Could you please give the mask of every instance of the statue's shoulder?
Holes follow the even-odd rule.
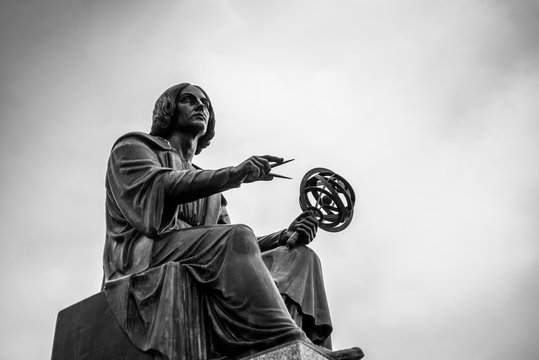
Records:
[[[171,150],[172,148],[168,141],[160,137],[141,132],[129,132],[119,137],[115,142],[112,149],[122,145],[142,145],[153,149],[160,150]]]

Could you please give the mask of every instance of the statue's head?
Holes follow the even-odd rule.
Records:
[[[215,118],[213,108],[210,100],[206,93],[201,87],[187,83],[182,83],[168,88],[156,101],[153,113],[152,125],[150,133],[152,135],[159,136],[165,138],[169,138],[174,128],[174,120],[178,115],[178,103],[183,90],[189,86],[193,86],[199,89],[205,96],[209,103],[209,118],[206,130],[204,134],[198,140],[197,148],[194,154],[198,154],[209,145],[211,140],[215,134]]]

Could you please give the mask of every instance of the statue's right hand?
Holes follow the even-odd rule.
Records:
[[[271,166],[270,162],[282,163],[284,159],[282,158],[269,155],[264,155],[262,156],[252,156],[247,159],[237,166],[233,167],[232,171],[237,179],[242,183],[248,183],[258,181],[268,181],[273,179],[272,175],[268,175],[271,170]]]

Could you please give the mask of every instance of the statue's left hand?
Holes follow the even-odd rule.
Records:
[[[305,211],[298,216],[290,225],[287,230],[283,234],[279,242],[282,245],[286,244],[287,241],[294,232],[297,232],[299,236],[297,240],[294,245],[303,244],[309,244],[315,237],[317,232],[318,226],[318,222],[310,211]]]

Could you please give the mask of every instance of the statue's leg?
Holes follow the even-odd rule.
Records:
[[[263,253],[263,259],[270,271],[284,300],[290,315],[306,334],[313,343],[331,349],[331,340],[330,336],[332,329],[330,314],[325,291],[320,260],[314,251],[306,246],[301,245],[290,249],[282,246]]]
[[[236,355],[254,350],[259,351],[293,340],[307,340],[304,332],[299,329],[291,318],[270,273],[263,262],[256,238],[251,229],[244,225],[219,225],[195,227],[174,232],[155,242],[152,254],[152,267],[171,261],[179,262],[188,270],[205,292],[207,298],[206,305],[216,350],[225,355]]]

